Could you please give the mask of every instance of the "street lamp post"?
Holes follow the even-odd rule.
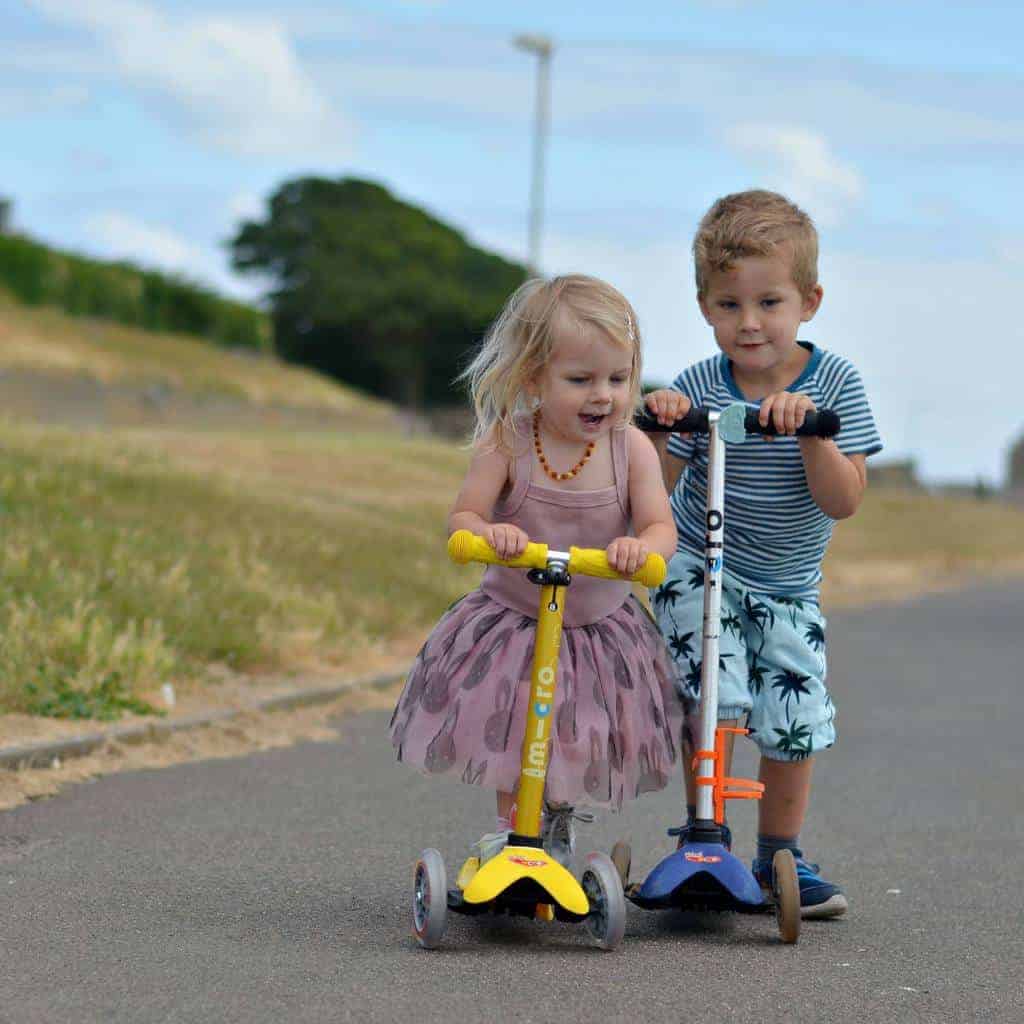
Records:
[[[554,46],[549,38],[537,35],[520,35],[515,38],[514,43],[518,48],[538,56],[537,74],[529,230],[529,262],[531,273],[540,274],[541,246],[541,234],[543,213],[544,172],[546,140],[548,132],[550,109],[550,60]]]

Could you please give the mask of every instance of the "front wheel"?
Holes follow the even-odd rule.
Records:
[[[777,921],[782,943],[795,944],[799,937],[801,922],[800,890],[795,858],[791,850],[783,849],[775,853],[772,864],[772,887]]]
[[[601,948],[611,950],[617,947],[624,935],[626,912],[622,883],[618,871],[610,858],[603,853],[592,853],[587,856],[580,883],[588,900],[590,909],[586,919],[588,928]]]
[[[443,938],[447,921],[447,882],[444,861],[438,850],[430,848],[423,851],[414,871],[413,924],[414,935],[421,946],[428,949],[436,948]]]

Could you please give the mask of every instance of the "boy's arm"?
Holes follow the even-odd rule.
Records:
[[[667,425],[684,416],[692,406],[690,399],[674,388],[664,388],[651,392],[645,396],[645,406],[649,412],[657,416],[660,422]],[[667,447],[670,434],[663,432],[652,432],[649,436],[657,452],[665,488],[668,494],[672,493],[687,462],[669,453]]]
[[[657,452],[664,485],[668,494],[672,494],[689,460],[681,459],[669,453],[667,449],[669,434],[656,433],[649,436]]]
[[[638,428],[628,427],[630,513],[636,538],[646,543],[650,549],[669,559],[676,550],[676,529],[667,494],[662,482],[662,475],[657,454],[651,441]]]
[[[866,488],[866,453],[844,454],[834,440],[811,437],[798,437],[808,486],[814,501],[825,514],[836,520],[852,516],[859,506]],[[815,403],[804,393],[783,391],[767,396],[761,403],[759,418],[763,426],[772,423],[779,434],[793,435],[803,422],[806,412],[815,410]]]
[[[820,509],[831,518],[838,520],[852,516],[859,506],[867,486],[866,465],[866,454],[845,455],[839,450],[834,441],[802,436],[799,440],[808,485],[813,499]]]

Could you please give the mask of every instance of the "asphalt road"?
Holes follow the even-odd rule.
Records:
[[[798,946],[781,946],[772,918],[630,912],[625,942],[614,954],[595,950],[579,926],[453,918],[442,950],[422,952],[409,933],[410,868],[421,846],[437,845],[454,873],[467,845],[492,819],[490,794],[427,780],[393,763],[381,712],[343,719],[340,743],[310,744],[247,758],[111,777],[0,815],[0,1021],[9,1022],[601,1021],[640,1020],[892,1022],[1019,1022],[1024,1020],[1024,664],[1024,588],[1007,586],[933,598],[903,606],[833,616],[830,633],[831,681],[840,709],[840,744],[820,759],[805,846],[846,887],[852,910],[837,922],[806,923]],[[677,795],[661,794],[584,830],[580,849],[603,848],[630,833],[641,870],[670,849],[662,830],[676,819]],[[753,807],[743,803],[731,812],[739,850],[749,853],[753,840]],[[755,762],[748,748],[737,767],[748,772]]]

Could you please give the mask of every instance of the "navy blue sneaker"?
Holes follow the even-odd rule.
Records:
[[[819,865],[805,861],[800,850],[794,850],[801,900],[801,917],[805,919],[825,919],[839,916],[845,913],[848,908],[847,900],[840,887],[822,878]],[[752,864],[752,872],[763,890],[770,895],[772,879],[772,868],[770,860],[755,858]]]
[[[693,822],[688,822],[680,826],[669,828],[666,833],[670,836],[678,836],[677,849],[682,848],[684,844],[690,840],[690,832]],[[722,832],[722,842],[726,850],[731,851],[732,839],[731,831],[728,825],[723,823],[720,827]]]

